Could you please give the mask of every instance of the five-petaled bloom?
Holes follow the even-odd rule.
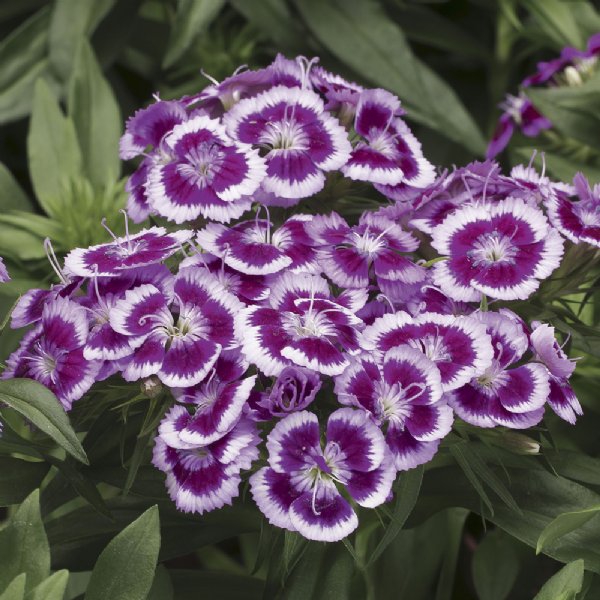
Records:
[[[342,407],[330,415],[327,425],[325,448],[321,446],[319,422],[316,415],[307,411],[294,413],[279,421],[268,437],[269,466],[261,469],[250,477],[252,495],[259,508],[272,524],[301,534],[308,539],[334,542],[348,536],[358,525],[358,518],[350,503],[340,493],[338,486],[342,487],[358,505],[373,508],[385,502],[389,495],[396,472],[382,433],[368,418],[365,412]]]

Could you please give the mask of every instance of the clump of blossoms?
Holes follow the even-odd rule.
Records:
[[[589,38],[586,50],[581,50],[571,47],[565,47],[561,52],[560,56],[552,60],[538,63],[536,72],[524,79],[520,84],[520,90],[517,96],[508,94],[500,107],[503,111],[487,151],[488,158],[492,158],[499,154],[508,144],[514,132],[518,130],[528,137],[537,137],[542,131],[552,128],[552,122],[534,106],[527,93],[528,88],[540,86],[551,87],[572,86],[580,86],[598,71],[598,62],[600,55],[600,32]]]
[[[527,322],[518,312],[561,264],[565,245],[600,246],[600,191],[578,174],[573,186],[554,182],[529,167],[518,167],[506,176],[492,160],[438,173],[405,122],[399,99],[383,89],[364,89],[303,59],[280,58],[262,71],[240,71],[190,97],[168,101],[158,100],[129,119],[120,149],[123,159],[141,158],[128,182],[130,219],[146,227],[94,247],[73,249],[61,266],[47,246],[60,282],[48,290],[31,290],[20,299],[12,315],[12,327],[30,327],[2,377],[31,377],[52,389],[67,411],[96,383],[115,376],[157,392],[166,406],[154,445],[153,464],[165,474],[169,496],[180,510],[200,514],[233,503],[244,480],[249,481],[251,497],[270,523],[315,540],[338,541],[358,527],[358,514],[391,500],[397,474],[431,461],[458,420],[479,428],[528,428],[540,423],[548,409],[572,424],[582,411],[569,382],[576,363],[567,357],[551,323]],[[337,212],[328,190],[341,184],[347,190],[359,185],[378,207],[354,219]]]

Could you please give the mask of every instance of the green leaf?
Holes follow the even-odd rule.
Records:
[[[93,570],[89,585],[85,595],[85,600],[145,600],[152,586],[160,544],[160,537],[158,507],[154,505],[115,537],[101,553]]]
[[[486,144],[479,129],[452,88],[436,73],[415,57],[406,41],[402,32],[387,16],[379,3],[372,0],[333,0],[326,2],[319,0],[296,0],[295,5],[310,29],[323,45],[341,61],[352,68],[366,80],[396,93],[404,102],[411,118],[430,127],[479,155],[484,153]]]
[[[459,553],[461,548],[463,536],[463,531],[469,511],[459,508],[453,508],[448,511],[447,518],[447,533],[445,541],[445,549],[442,561],[442,566],[436,590],[435,600],[451,600],[454,584]]]
[[[452,20],[443,16],[438,12],[428,7],[418,6],[408,4],[399,8],[399,14],[395,20],[409,39],[431,46],[455,55],[464,55],[482,62],[491,59],[489,49],[475,37],[459,26]]]
[[[197,37],[207,28],[224,6],[226,0],[178,0],[176,17],[172,28],[167,51],[163,60],[163,67],[168,68],[181,58]]]
[[[26,574],[22,573],[13,579],[13,580],[0,595],[0,600],[22,600],[25,596],[26,578],[27,580]]]
[[[260,579],[248,576],[234,575],[236,574],[194,570],[173,569],[169,571],[173,584],[174,596],[177,600],[197,600],[201,598],[220,600],[261,600],[263,596],[263,590],[264,584]]]
[[[10,225],[28,232],[42,239],[49,237],[55,239],[60,239],[62,232],[61,224],[54,220],[44,216],[20,211],[12,211],[11,213],[5,214],[0,214],[0,223]]]
[[[297,19],[291,12],[284,0],[230,0],[230,4],[251,23],[261,30],[276,44],[277,48],[290,54],[299,54],[306,50],[306,41]]]
[[[480,479],[487,484],[502,500],[508,507],[517,512],[520,512],[518,505],[502,481],[486,464],[482,459],[477,451],[474,450],[469,443],[458,443],[450,447],[451,452],[461,467],[472,481],[475,488],[480,492],[484,489],[479,482]],[[484,491],[481,498],[486,502],[487,495]]]
[[[78,465],[70,460],[62,461],[50,455],[45,454],[44,459],[59,470],[62,477],[67,480],[69,484],[75,491],[80,496],[84,499],[100,513],[111,520],[112,516],[94,482],[84,474],[81,470],[77,468]]]
[[[572,562],[568,564],[546,582],[540,591],[533,600],[574,600],[577,593],[581,591],[583,583],[584,567],[584,561],[580,559]]]
[[[0,63],[2,67],[0,71],[0,124],[21,117],[28,113],[31,107],[31,100],[34,81],[46,68],[47,64],[45,57],[48,36],[47,31],[50,13],[47,6],[37,12],[9,34],[0,44]]]
[[[55,0],[53,8],[49,32],[49,57],[51,66],[63,82],[69,78],[77,50],[81,40],[92,32],[98,24],[115,3],[117,0]]]
[[[54,394],[38,382],[28,379],[11,379],[0,381],[0,401],[17,411],[50,437],[69,454],[81,462],[88,464],[86,454],[70,424],[64,409]]]
[[[373,564],[381,555],[402,529],[417,501],[423,478],[423,467],[418,467],[401,474],[399,478],[399,483],[395,488],[396,499],[394,505],[391,522],[386,528],[383,536],[375,548],[368,561],[367,568]]]
[[[511,510],[502,502],[494,503],[494,515],[485,515],[487,519],[517,539],[534,548],[543,529],[560,514],[582,510],[594,505],[600,505],[600,495],[576,483],[543,470],[538,459],[533,457],[513,456],[514,466],[502,459],[509,475],[511,492],[521,509],[520,513]],[[469,486],[467,477],[456,467],[445,466],[429,470],[424,480],[419,500],[410,518],[409,527],[443,508],[460,506],[481,514],[482,508],[478,494]],[[557,560],[567,562],[582,558],[586,560],[586,569],[600,574],[600,533],[591,521],[581,527],[565,535],[553,545],[545,549],[544,553]],[[496,472],[504,471],[499,467],[493,467]]]
[[[496,529],[487,533],[475,551],[473,556],[472,565],[473,581],[479,600],[504,600],[508,598],[516,580],[519,570],[519,562],[513,546],[508,536],[500,530]]]
[[[40,79],[35,86],[32,114],[27,142],[29,165],[33,188],[44,210],[52,217],[57,202],[59,202],[69,180],[81,176],[82,160],[73,121],[64,117],[54,95],[46,83]]]
[[[0,577],[0,589],[4,589],[13,578],[22,573],[27,573],[26,590],[31,590],[50,575],[50,552],[48,542],[40,514],[39,497],[39,491],[36,490],[21,504],[8,523],[0,532]]]
[[[561,537],[583,526],[600,512],[600,506],[595,506],[583,510],[565,513],[561,514],[548,524],[541,533],[537,541],[536,552],[538,554],[546,547],[551,545]]]
[[[7,506],[22,502],[33,490],[39,486],[49,470],[49,465],[41,462],[32,462],[10,457],[0,457],[0,506]]]
[[[555,43],[557,48],[561,48],[567,45],[571,45],[581,49],[585,45],[569,4],[559,0],[523,0],[524,5],[534,17],[544,33]]]
[[[110,86],[104,77],[89,42],[83,38],[79,46],[69,84],[69,95],[68,104],[69,114],[75,126],[83,158],[85,173],[95,188],[101,188],[119,177],[120,163],[118,151],[122,120],[118,104]]]
[[[308,598],[312,600],[325,600],[331,598],[338,600],[344,600],[350,597],[354,567],[353,559],[341,543],[333,544],[325,544],[313,542],[308,542],[307,548],[285,582],[280,596],[281,600],[304,600]]]
[[[46,257],[43,245],[43,240],[39,237],[27,231],[20,230],[11,225],[6,225],[0,224],[0,255],[7,257],[14,257],[23,260],[34,260]]]
[[[31,211],[33,208],[31,201],[17,182],[11,173],[4,164],[0,163],[0,211],[4,212],[9,210],[16,209],[24,211]]]
[[[69,578],[69,574],[67,570],[61,570],[54,573],[34,588],[26,595],[25,600],[63,600]]]

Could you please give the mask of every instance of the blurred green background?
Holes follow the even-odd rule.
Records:
[[[507,93],[518,93],[518,83],[535,69],[536,62],[556,56],[565,45],[583,48],[590,35],[600,31],[600,16],[593,2],[544,0],[0,0],[0,256],[4,256],[14,281],[0,287],[0,322],[22,291],[56,282],[44,254],[43,239],[50,237],[59,256],[74,246],[94,243],[107,238],[99,223],[104,216],[117,233],[124,226],[118,210],[126,205],[125,180],[135,166],[118,160],[118,142],[126,118],[151,101],[154,93],[165,99],[196,92],[209,83],[203,72],[220,81],[242,64],[252,68],[269,64],[277,54],[318,56],[322,66],[366,86],[387,88],[399,96],[408,113],[407,118],[431,162],[447,168],[482,158],[501,111],[497,107]],[[443,510],[416,528],[403,531],[370,575],[379,597],[443,598],[531,598],[559,564],[535,553],[516,538],[498,529],[485,533],[482,519],[461,509]],[[549,173],[568,182],[579,169],[600,182],[600,84],[597,76],[584,90],[563,90],[561,96],[546,91],[538,92],[556,127],[536,140],[517,135],[500,159],[504,167],[528,161],[534,148],[545,151]],[[227,571],[233,591],[237,576],[252,571],[252,563],[269,557],[256,555],[257,533],[198,551],[193,565]],[[350,558],[343,548],[314,545],[308,553],[319,564],[346,565]],[[5,327],[0,335],[0,362],[13,350],[20,334]],[[306,598],[325,598],[329,579],[316,579],[301,571],[294,576],[325,586],[318,594],[305,586]],[[301,546],[286,536],[286,560],[291,566]],[[597,442],[597,433],[583,430],[583,439]],[[600,477],[586,473],[590,484],[600,486]],[[563,511],[569,510],[569,491],[565,488]],[[527,486],[519,503],[527,501]]]

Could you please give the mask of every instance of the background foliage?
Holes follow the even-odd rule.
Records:
[[[539,319],[549,319],[570,336],[571,352],[584,356],[573,381],[586,413],[574,429],[548,414],[543,427],[527,434],[457,428],[432,463],[399,476],[394,503],[361,519],[363,526],[353,538],[334,545],[307,542],[296,535],[272,529],[243,498],[232,507],[199,518],[178,513],[166,497],[162,475],[147,464],[153,431],[164,410],[160,397],[150,400],[117,381],[77,403],[68,420],[53,395],[37,384],[19,380],[0,382],[0,411],[6,424],[0,443],[0,505],[6,507],[0,535],[0,599],[209,598],[415,598],[500,600],[504,598],[549,600],[600,597],[600,408],[596,393],[600,377],[600,311],[595,266],[582,265],[586,287],[577,286],[551,306],[538,301],[520,309]],[[219,80],[243,63],[255,68],[269,63],[277,52],[320,56],[322,65],[355,81],[390,89],[402,99],[413,128],[431,162],[449,167],[481,158],[499,114],[497,105],[542,60],[556,55],[565,44],[583,48],[588,37],[600,29],[600,16],[591,2],[546,0],[6,0],[0,4],[0,252],[5,258],[14,281],[0,287],[0,322],[21,292],[56,281],[44,255],[43,239],[50,236],[58,253],[106,239],[99,222],[104,216],[113,230],[121,231],[126,170],[116,154],[124,119],[157,93],[165,99],[193,92],[207,84],[200,70]],[[596,76],[584,88],[537,91],[532,99],[554,121],[555,129],[536,140],[516,137],[502,159],[505,166],[529,160],[534,147],[545,151],[548,171],[569,181],[576,170],[583,170],[596,182],[600,180],[600,79]],[[15,348],[20,334],[2,326],[0,361]]]

